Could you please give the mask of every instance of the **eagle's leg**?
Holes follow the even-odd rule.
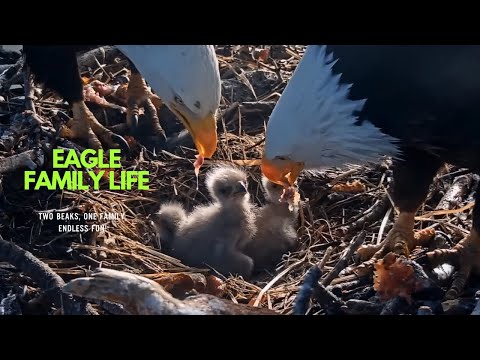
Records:
[[[62,126],[60,129],[59,135],[66,138],[83,140],[89,148],[99,149],[102,148],[102,142],[110,148],[120,146],[124,151],[128,153],[130,149],[128,144],[124,138],[114,133],[100,124],[93,114],[88,108],[83,100],[72,102],[73,119],[68,122],[66,126]]]
[[[439,265],[443,263],[449,263],[455,266],[457,270],[451,287],[445,296],[448,299],[455,299],[463,290],[471,272],[480,273],[480,209],[478,205],[480,201],[480,193],[477,192],[473,214],[472,228],[470,234],[451,249],[440,249],[426,254],[432,265]]]
[[[139,107],[144,107],[150,126],[149,130],[152,134],[165,137],[165,133],[160,124],[157,110],[162,106],[161,100],[155,95],[150,92],[145,81],[133,64],[131,64],[131,76],[127,91],[127,123],[130,129],[135,129],[138,125]]]
[[[428,194],[429,188],[433,178],[443,163],[440,159],[422,151],[409,149],[402,149],[402,160],[395,160],[393,172],[393,201],[399,212],[392,228],[381,245],[380,249],[362,266],[371,268],[376,260],[383,258],[388,252],[394,252],[400,255],[409,256],[410,251],[418,244],[414,237],[414,219],[417,211],[425,200]]]
[[[128,144],[125,139],[102,126],[95,118],[84,102],[83,85],[79,70],[76,56],[77,46],[64,46],[63,48],[58,46],[32,46],[28,45],[24,47],[26,64],[37,81],[44,84],[47,88],[54,91],[66,100],[72,107],[74,118],[68,122],[67,126],[61,126],[59,130],[59,136],[83,141],[88,147],[99,149],[103,143],[111,147],[115,147],[119,146],[128,152],[129,148]]]

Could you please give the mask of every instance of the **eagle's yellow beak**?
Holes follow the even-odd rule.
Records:
[[[300,173],[304,167],[304,163],[299,162],[295,162],[291,160],[287,159],[282,159],[276,158],[272,160],[268,159],[264,156],[262,157],[261,168],[262,172],[268,179],[274,183],[281,185],[287,188],[294,185]]]
[[[210,158],[215,153],[217,146],[217,132],[216,119],[214,114],[209,114],[204,118],[199,120],[195,119],[191,120],[184,116],[179,110],[174,111],[184,125],[190,133],[193,139],[199,154],[205,158]]]

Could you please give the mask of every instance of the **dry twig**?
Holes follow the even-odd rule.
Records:
[[[355,252],[364,242],[366,237],[366,231],[361,231],[357,236],[357,237],[353,239],[349,247],[341,258],[337,263],[333,269],[327,275],[322,282],[323,286],[328,286],[340,273],[347,265],[349,259]]]

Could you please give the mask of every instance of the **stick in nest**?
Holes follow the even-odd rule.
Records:
[[[458,176],[454,179],[453,183],[437,205],[435,210],[450,210],[456,207],[461,204],[465,195],[469,189],[472,183],[473,175],[471,174],[464,175]]]
[[[366,224],[370,224],[381,219],[384,215],[388,209],[391,204],[387,195],[385,195],[382,199],[377,202],[371,209],[372,210],[348,226],[344,228],[344,233],[346,234],[363,228]]]
[[[112,46],[102,46],[88,51],[78,56],[78,64],[80,72],[88,71],[93,68],[98,68],[98,62],[103,63],[113,63],[114,59],[121,53],[116,47]]]
[[[28,168],[32,170],[37,168],[43,166],[45,155],[42,149],[36,148],[38,149],[29,150],[19,154],[0,159],[0,174],[9,172],[24,168]]]
[[[182,301],[173,297],[156,282],[141,276],[111,269],[100,268],[91,273],[91,277],[78,278],[71,281],[63,288],[64,292],[84,297],[120,303],[130,314],[141,315],[276,315],[274,311],[262,308],[257,308],[241,304],[236,304],[227,300],[204,294],[189,297]]]
[[[319,268],[319,267],[315,265],[310,268],[306,275],[303,283],[301,286],[295,299],[295,302],[293,308],[293,315],[303,315],[307,312],[310,300],[314,290],[317,285],[318,287],[318,282],[321,277],[323,273]]]
[[[79,301],[72,296],[68,295],[62,293],[62,288],[65,284],[62,278],[55,273],[52,269],[29,252],[12,243],[6,241],[0,236],[0,261],[4,261],[13,265],[28,276],[39,285],[41,289],[45,291],[46,298],[59,308],[63,308],[64,315],[84,315],[89,314],[94,315],[98,314],[91,306],[84,301]]]
[[[25,109],[31,111],[35,114],[36,114],[36,112],[34,104],[34,90],[33,81],[30,70],[28,66],[24,66],[23,71],[24,88],[25,94]]]
[[[332,270],[325,278],[322,282],[323,286],[328,286],[339,274],[348,264],[348,260],[364,242],[366,237],[366,231],[361,231],[357,236],[351,243],[349,247],[345,253]]]
[[[358,279],[355,275],[355,279],[350,281],[341,282],[336,284],[333,284],[337,281],[332,281],[331,285],[326,289],[330,290],[333,293],[338,295],[345,291],[348,291],[368,284],[370,280],[369,279],[365,277],[360,278]],[[337,278],[340,279],[344,279],[342,278]]]
[[[335,295],[322,284],[319,283],[314,292],[314,297],[318,303],[321,307],[321,308],[325,310],[327,314],[333,314],[337,313],[339,309],[346,305],[340,298]]]
[[[323,274],[323,267],[330,257],[333,251],[333,247],[329,247],[326,251],[320,263],[311,267],[307,273],[301,286],[297,294],[293,308],[293,315],[305,315],[307,311],[309,306],[310,300],[315,289],[319,285],[318,282]]]

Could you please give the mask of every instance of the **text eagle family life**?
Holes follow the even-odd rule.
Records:
[[[149,190],[148,182],[149,172],[145,170],[137,171],[124,171],[116,172],[115,169],[121,168],[121,149],[110,149],[108,152],[108,160],[105,161],[103,150],[86,149],[78,155],[76,150],[72,149],[53,149],[53,171],[41,171],[29,170],[24,172],[24,190],[37,190],[44,188],[51,190],[87,190],[91,189],[96,190],[100,190],[100,182],[102,178],[108,178],[108,190],[131,190],[136,183],[138,190]],[[75,170],[54,170],[56,169],[71,169]]]

